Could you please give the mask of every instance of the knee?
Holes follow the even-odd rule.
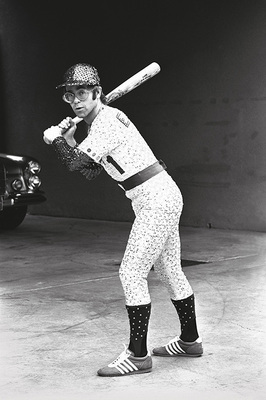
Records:
[[[119,271],[119,278],[123,288],[128,285],[131,281],[131,270],[126,265],[122,263],[120,266]]]
[[[119,271],[119,277],[122,284],[123,286],[126,282],[129,283],[135,280],[136,278],[134,268],[132,268],[128,265],[122,263],[120,266]]]
[[[145,271],[143,271],[135,266],[133,266],[129,264],[124,264],[122,263],[119,270],[119,277],[122,285],[124,289],[129,288],[131,288],[131,290],[137,290],[138,287],[142,287],[147,284],[147,277]]]

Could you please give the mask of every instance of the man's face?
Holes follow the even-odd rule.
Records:
[[[85,85],[83,86],[67,86],[66,89],[67,94],[69,94],[70,98],[73,97],[72,101],[70,104],[75,114],[79,117],[84,119],[85,118],[93,111],[97,104],[97,100],[93,98],[93,93],[91,88],[88,89]]]

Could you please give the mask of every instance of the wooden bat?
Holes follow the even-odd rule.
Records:
[[[116,100],[126,94],[130,92],[160,72],[161,69],[158,63],[153,62],[125,81],[113,90],[108,94],[106,95],[107,103],[108,104]],[[76,116],[72,119],[76,124],[83,120],[83,119]]]

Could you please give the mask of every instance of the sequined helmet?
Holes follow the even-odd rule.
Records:
[[[84,84],[93,86],[96,85],[100,85],[100,80],[97,69],[91,65],[89,64],[83,63],[79,63],[70,67],[65,73],[63,77],[64,82],[56,87],[56,89],[67,86],[69,86],[84,85]]]

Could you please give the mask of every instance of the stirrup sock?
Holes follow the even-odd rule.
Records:
[[[147,336],[149,320],[151,308],[151,303],[145,305],[131,306],[126,305],[126,307],[128,314],[130,326],[130,338],[129,349],[133,352],[135,357],[145,357],[147,354]]]
[[[195,310],[195,304],[194,293],[191,296],[185,299],[179,300],[171,300],[177,311],[179,318],[181,326],[181,332],[180,339],[187,342],[193,342],[199,337],[197,329]]]

